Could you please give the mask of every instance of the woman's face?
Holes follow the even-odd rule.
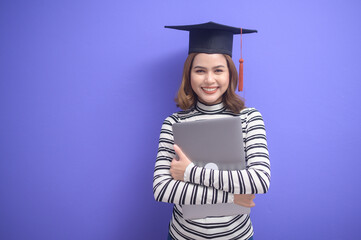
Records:
[[[206,104],[215,104],[221,102],[223,94],[225,93],[228,87],[229,83],[229,72],[226,59],[222,54],[212,54],[200,53],[194,58],[190,75],[191,87],[198,97],[200,101]]]

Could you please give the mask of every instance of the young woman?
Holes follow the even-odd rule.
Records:
[[[154,197],[158,201],[174,203],[172,218],[169,227],[169,234],[168,239],[253,239],[253,229],[249,215],[245,214],[232,216],[210,217],[193,220],[183,219],[182,205],[197,204],[232,203],[248,207],[253,207],[254,194],[267,193],[270,183],[270,166],[264,124],[261,114],[255,108],[245,108],[244,103],[235,92],[238,80],[236,68],[231,58],[232,42],[226,46],[226,52],[224,45],[225,39],[230,37],[229,30],[237,31],[230,27],[209,22],[205,24],[186,26],[177,26],[173,28],[190,31],[190,52],[184,64],[183,79],[176,98],[177,106],[184,110],[173,114],[164,120],[161,131],[157,158],[155,166],[153,185]],[[247,169],[224,171],[207,169],[194,165],[178,146],[174,144],[172,129],[172,125],[177,122],[219,118],[222,117],[240,117],[242,121],[242,126]],[[175,153],[180,158],[175,160]]]

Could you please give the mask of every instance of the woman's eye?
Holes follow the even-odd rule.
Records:
[[[196,69],[196,73],[203,73],[205,71],[203,70],[198,69],[197,71]]]
[[[221,69],[216,69],[215,73],[216,72],[218,72],[219,73],[224,71]]]

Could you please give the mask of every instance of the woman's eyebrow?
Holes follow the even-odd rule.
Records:
[[[218,65],[212,68],[222,68],[223,67],[224,68],[226,66],[222,65]]]
[[[223,65],[218,65],[216,66],[212,67],[214,68],[225,68],[225,66]],[[195,66],[192,68],[199,68],[206,69],[206,67],[200,66]]]

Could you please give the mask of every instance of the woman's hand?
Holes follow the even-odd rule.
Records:
[[[255,206],[255,202],[254,204],[253,200],[255,198],[255,194],[234,194],[234,203],[238,205],[250,208]]]
[[[191,162],[187,157],[177,145],[174,145],[174,149],[176,153],[179,158],[179,160],[178,160],[174,158],[171,163],[171,165],[170,172],[173,179],[177,180],[184,181],[184,173],[187,167]]]

